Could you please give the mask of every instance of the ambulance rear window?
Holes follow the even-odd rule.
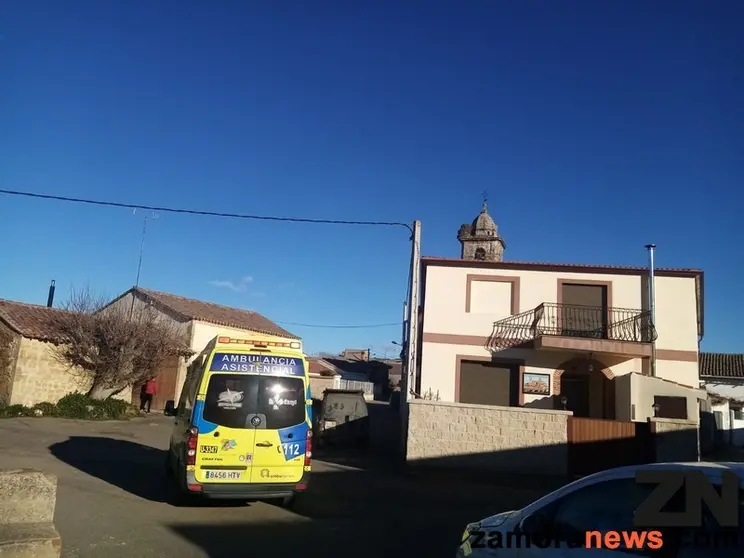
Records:
[[[260,377],[258,396],[258,412],[266,417],[266,429],[281,429],[301,424],[306,421],[305,392],[304,382],[298,378],[274,377]]]
[[[250,425],[249,418],[256,413],[256,406],[259,383],[259,377],[239,374],[214,374],[210,379],[206,394],[203,415],[204,420],[211,422],[223,427],[237,429],[254,428]]]
[[[281,429],[304,423],[306,419],[305,394],[305,385],[302,379],[289,377],[234,374],[213,374],[210,379],[206,394],[203,415],[204,420],[226,428],[243,429],[252,428],[251,419],[254,415],[260,415],[263,419],[258,429]]]

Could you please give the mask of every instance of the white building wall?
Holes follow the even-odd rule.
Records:
[[[611,305],[616,308],[641,309],[648,306],[644,303],[646,282],[641,275],[619,275],[596,273],[555,272],[427,265],[424,302],[423,341],[420,357],[421,393],[439,393],[442,401],[454,401],[456,362],[457,356],[472,356],[479,360],[492,355],[485,347],[486,340],[492,334],[495,321],[535,308],[545,302],[557,303],[559,281],[611,282]],[[699,388],[697,353],[698,349],[696,284],[695,278],[656,277],[656,315],[658,334],[657,351],[672,357],[657,360],[657,376],[693,388]],[[553,389],[552,374],[561,364],[579,355],[566,352],[552,353],[541,351],[508,350],[497,353],[497,358],[526,360],[524,372],[551,374],[551,394]],[[642,373],[649,365],[638,357],[620,362],[606,355],[593,355],[605,363],[615,376],[636,372]],[[534,404],[545,397],[525,394],[524,402]]]

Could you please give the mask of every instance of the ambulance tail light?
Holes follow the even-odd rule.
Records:
[[[312,430],[308,429],[307,433],[306,442],[306,448],[304,462],[304,466],[308,467],[311,465],[312,457]]]
[[[195,426],[189,429],[187,434],[186,447],[186,466],[195,466],[196,458],[198,435],[198,430]]]

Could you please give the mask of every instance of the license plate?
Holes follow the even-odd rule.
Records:
[[[242,471],[206,471],[205,475],[207,480],[239,480],[242,475]]]

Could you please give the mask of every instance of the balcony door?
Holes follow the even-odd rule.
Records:
[[[573,283],[561,283],[561,292],[560,321],[561,335],[571,337],[594,338],[607,338],[609,310],[608,305],[608,285]]]

